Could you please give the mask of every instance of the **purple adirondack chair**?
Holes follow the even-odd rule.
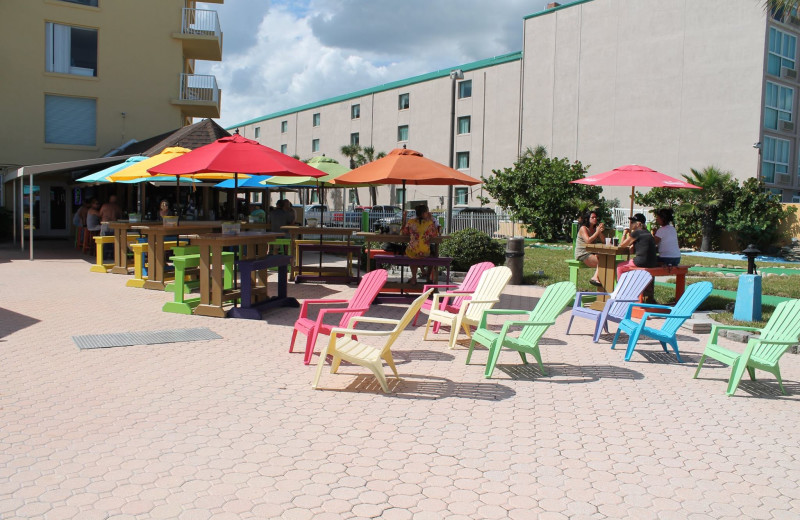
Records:
[[[460,285],[436,284],[428,284],[423,287],[423,292],[433,288],[441,289],[450,288],[454,288],[450,292],[464,293],[464,296],[457,297],[452,299],[444,298],[441,303],[440,310],[446,310],[457,314],[463,301],[468,300],[477,286],[483,272],[495,266],[492,262],[481,262],[470,267],[464,279]],[[432,300],[426,300],[421,309],[430,310],[432,304]],[[440,325],[437,321],[433,327],[433,332],[438,333]],[[416,325],[419,313],[418,311],[414,318],[413,325]]]
[[[298,332],[305,334],[307,338],[304,360],[304,364],[309,364],[313,355],[314,347],[318,334],[330,335],[331,329],[335,327],[347,328],[351,319],[357,316],[363,316],[370,306],[386,282],[388,275],[387,271],[383,269],[378,269],[370,272],[363,277],[351,299],[347,300],[329,299],[311,299],[303,301],[299,316],[294,326],[289,352],[293,352],[294,343]],[[343,308],[326,308],[320,310],[315,320],[308,318],[308,306],[313,304],[326,305],[335,303],[344,303],[348,305]],[[325,316],[331,314],[342,314],[341,318],[337,324],[329,324],[323,323]]]

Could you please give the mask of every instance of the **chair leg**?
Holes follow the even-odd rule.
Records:
[[[597,322],[596,320],[595,328],[593,336],[593,342],[596,343],[599,341],[599,337],[601,333],[601,329],[602,330],[604,326],[607,332],[607,326],[606,322],[601,322],[600,318],[598,318]]]
[[[570,316],[570,320],[569,320],[567,329],[565,334],[568,336],[574,319],[574,314]]]
[[[371,364],[366,367],[371,370],[377,379],[384,393],[389,393],[388,384],[385,375],[383,371],[382,366],[376,366]]]
[[[533,349],[531,353],[535,358],[537,361],[539,368],[543,375],[547,375],[547,374],[544,368],[542,359],[540,351],[538,344],[533,348]]]
[[[337,373],[339,367],[341,362],[341,356],[340,356],[335,353],[333,355],[330,372],[333,373]]]
[[[781,390],[782,394],[786,395],[786,391],[782,384],[782,380],[780,372],[779,366],[775,365],[775,370],[773,373],[775,376],[778,382],[780,390]]]
[[[451,328],[449,342],[449,348],[454,349],[456,345],[457,337],[459,331],[461,327],[460,318],[456,316],[455,323],[451,323]]]
[[[624,356],[624,361],[629,361],[635,348],[637,342],[640,334],[639,328],[632,332],[629,338],[628,345],[626,351],[625,358]]]
[[[501,346],[499,342],[495,342],[490,346],[489,357],[486,366],[484,376],[486,378],[491,378],[493,372],[499,357]]]
[[[693,379],[696,379],[700,371],[707,356],[703,354],[700,359],[698,363],[698,366],[693,376]]]
[[[618,340],[620,334],[622,330],[623,329],[619,328],[618,329],[614,337],[612,344],[610,348],[613,350],[614,350]]]
[[[308,365],[312,358],[317,337],[318,333],[316,327],[314,330],[310,331],[307,337],[307,341],[304,358],[304,364]]]
[[[312,385],[312,389],[317,389],[323,366],[325,362],[330,344],[329,345],[321,355],[317,365],[317,369],[315,375]],[[335,341],[332,337],[331,340]]]
[[[293,351],[293,349],[298,332],[299,331],[295,328],[293,331],[293,332],[290,344],[289,351],[291,354]]]
[[[672,346],[674,353],[675,351],[676,358],[679,363],[682,363],[683,361],[680,355],[676,338],[673,338],[667,342]]]
[[[465,364],[469,365],[474,348],[475,341],[474,337],[471,339]]]
[[[413,326],[416,326],[417,322],[417,320],[421,311],[419,310],[418,310],[414,317],[414,319],[412,323]]]
[[[400,379],[401,379],[398,373],[394,362],[391,354],[392,353],[387,350],[387,352],[383,355],[383,359],[389,366],[394,374],[395,378]]]
[[[427,340],[427,337],[430,326],[431,320],[430,316],[426,322],[426,326],[423,338],[423,340]]]
[[[755,370],[753,367],[747,366],[746,368],[750,377],[751,381],[756,381]]]
[[[520,351],[518,351],[518,353],[520,356],[523,364],[527,365],[528,363],[528,361],[526,356],[524,352]]]

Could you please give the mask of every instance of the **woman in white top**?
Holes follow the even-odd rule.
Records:
[[[656,219],[658,226],[658,230],[654,233],[654,238],[658,248],[658,261],[668,266],[679,265],[681,254],[678,242],[677,232],[673,224],[673,210],[665,208],[656,211]]]

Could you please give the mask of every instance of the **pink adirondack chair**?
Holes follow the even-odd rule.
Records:
[[[316,341],[318,334],[330,335],[331,329],[335,327],[348,328],[351,318],[364,315],[387,280],[388,272],[382,268],[370,272],[363,277],[352,298],[348,300],[330,299],[305,300],[302,304],[299,316],[294,326],[289,352],[292,352],[297,334],[301,332],[307,336],[307,340],[304,359],[304,364],[308,365],[312,358]],[[308,318],[308,305],[326,305],[334,303],[343,303],[348,305],[342,308],[325,308],[320,310],[315,320]],[[327,324],[323,322],[325,316],[331,314],[342,314],[341,318],[337,324]]]
[[[483,272],[495,266],[492,262],[482,262],[471,266],[464,279],[460,285],[436,284],[428,284],[423,287],[423,292],[433,288],[443,289],[448,288],[455,288],[449,292],[464,293],[464,296],[457,297],[452,299],[444,298],[440,306],[440,310],[446,310],[457,314],[461,306],[462,302],[470,298],[470,294],[474,292],[477,286]],[[432,304],[432,300],[426,300],[421,309],[430,310]],[[438,333],[440,325],[437,321],[433,327],[433,332]],[[417,319],[419,314],[419,310],[414,318],[413,325],[416,325]]]

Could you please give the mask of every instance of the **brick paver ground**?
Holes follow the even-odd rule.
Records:
[[[785,355],[782,366],[789,396],[781,395],[773,378],[743,383],[734,398],[724,396],[728,369],[710,361],[697,381],[691,377],[707,337],[682,333],[679,339],[685,363],[679,364],[653,341],[644,340],[630,363],[623,362],[623,350],[609,350],[610,336],[592,345],[590,322],[580,320],[565,337],[566,313],[541,341],[548,378],[531,366],[522,366],[518,354],[504,351],[493,379],[482,378],[486,351],[478,350],[467,367],[465,346],[449,351],[445,341],[422,341],[423,326],[407,330],[393,350],[403,381],[389,380],[393,392],[385,396],[363,368],[343,365],[338,376],[324,371],[320,391],[309,387],[315,367],[302,365],[302,350],[286,352],[297,309],[274,310],[262,322],[164,314],[160,309],[169,294],[125,287],[126,276],[90,273],[88,261],[43,243],[34,262],[9,245],[0,246],[0,518],[62,519],[285,519],[646,518],[799,518],[800,509],[800,357]],[[80,351],[71,339],[73,335],[182,328],[207,327],[224,337],[218,340]],[[354,289],[336,285],[289,285],[294,297],[348,297]],[[508,287],[502,307],[531,308],[543,290],[537,286]],[[382,304],[369,314],[399,318],[403,306]]]

